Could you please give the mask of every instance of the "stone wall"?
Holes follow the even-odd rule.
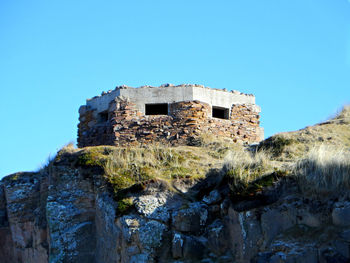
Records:
[[[116,99],[110,102],[108,110],[105,113],[105,119],[101,118],[101,114],[88,106],[82,106],[79,111],[80,115],[80,122],[78,126],[78,147],[101,145],[108,145],[125,146],[141,144],[147,144],[155,142],[168,143],[172,145],[191,145],[201,133],[212,133],[218,136],[229,138],[236,142],[239,141],[252,143],[253,142],[259,142],[262,138],[261,128],[259,126],[259,108],[254,104],[233,104],[231,108],[231,113],[229,119],[211,118],[211,105],[198,101],[187,101],[177,102],[169,104],[169,115],[151,115],[145,116],[138,110],[135,104],[126,99],[118,96]]]

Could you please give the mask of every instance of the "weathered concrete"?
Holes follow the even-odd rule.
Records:
[[[192,101],[197,100],[208,104],[211,106],[217,106],[230,109],[233,104],[255,104],[255,97],[250,94],[246,94],[235,91],[230,92],[223,90],[213,89],[199,85],[181,85],[175,86],[168,84],[157,87],[143,86],[139,88],[135,88],[123,86],[118,87],[114,90],[110,91],[99,96],[94,97],[88,100],[86,105],[99,112],[97,113],[108,110],[109,104],[112,100],[119,96],[130,99],[134,103],[137,110],[144,114],[145,114],[145,104],[166,103],[172,103],[186,101]]]

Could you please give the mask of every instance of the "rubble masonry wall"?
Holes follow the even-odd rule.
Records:
[[[169,115],[150,115],[146,116],[139,108],[138,104],[122,97],[117,97],[110,101],[106,111],[108,115],[103,121],[99,120],[99,114],[102,108],[93,108],[88,104],[80,108],[80,122],[78,126],[78,147],[101,145],[127,146],[143,144],[148,144],[156,142],[168,143],[172,145],[191,145],[195,139],[203,133],[212,133],[216,135],[229,138],[236,142],[258,142],[263,139],[263,130],[259,126],[259,117],[260,108],[254,104],[249,103],[241,104],[230,104],[230,119],[220,119],[211,117],[211,105],[205,102],[199,101],[184,101],[169,103]],[[156,103],[161,103],[158,98]]]

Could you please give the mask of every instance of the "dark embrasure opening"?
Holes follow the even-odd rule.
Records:
[[[212,107],[212,117],[216,118],[225,119],[229,119],[229,109],[225,108],[217,107]]]
[[[168,115],[168,105],[167,103],[164,103],[160,104],[146,104],[145,107],[145,111],[146,115]]]
[[[99,123],[103,123],[108,121],[108,112],[106,111],[102,111],[104,112],[100,112],[98,115],[98,121]]]

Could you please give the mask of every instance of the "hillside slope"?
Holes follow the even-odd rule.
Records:
[[[287,161],[291,161],[304,156],[308,151],[316,146],[325,145],[332,146],[341,149],[350,149],[350,106],[345,106],[342,111],[333,118],[327,121],[292,132],[279,133],[279,134],[272,136],[261,143],[260,147],[264,149],[271,149],[278,156],[280,160]]]
[[[294,132],[276,135],[264,141],[256,148],[239,146],[205,136],[192,147],[166,147],[158,145],[145,148],[89,147],[77,150],[70,146],[63,148],[45,168],[35,173],[18,173],[5,177],[0,183],[0,258],[3,263],[27,262],[183,262],[348,262],[350,258],[350,200],[348,195],[350,184],[349,142],[350,134],[349,108],[330,121]],[[312,159],[320,153],[328,153],[323,159]],[[314,151],[322,144],[326,150]],[[327,190],[319,182],[326,182]]]

